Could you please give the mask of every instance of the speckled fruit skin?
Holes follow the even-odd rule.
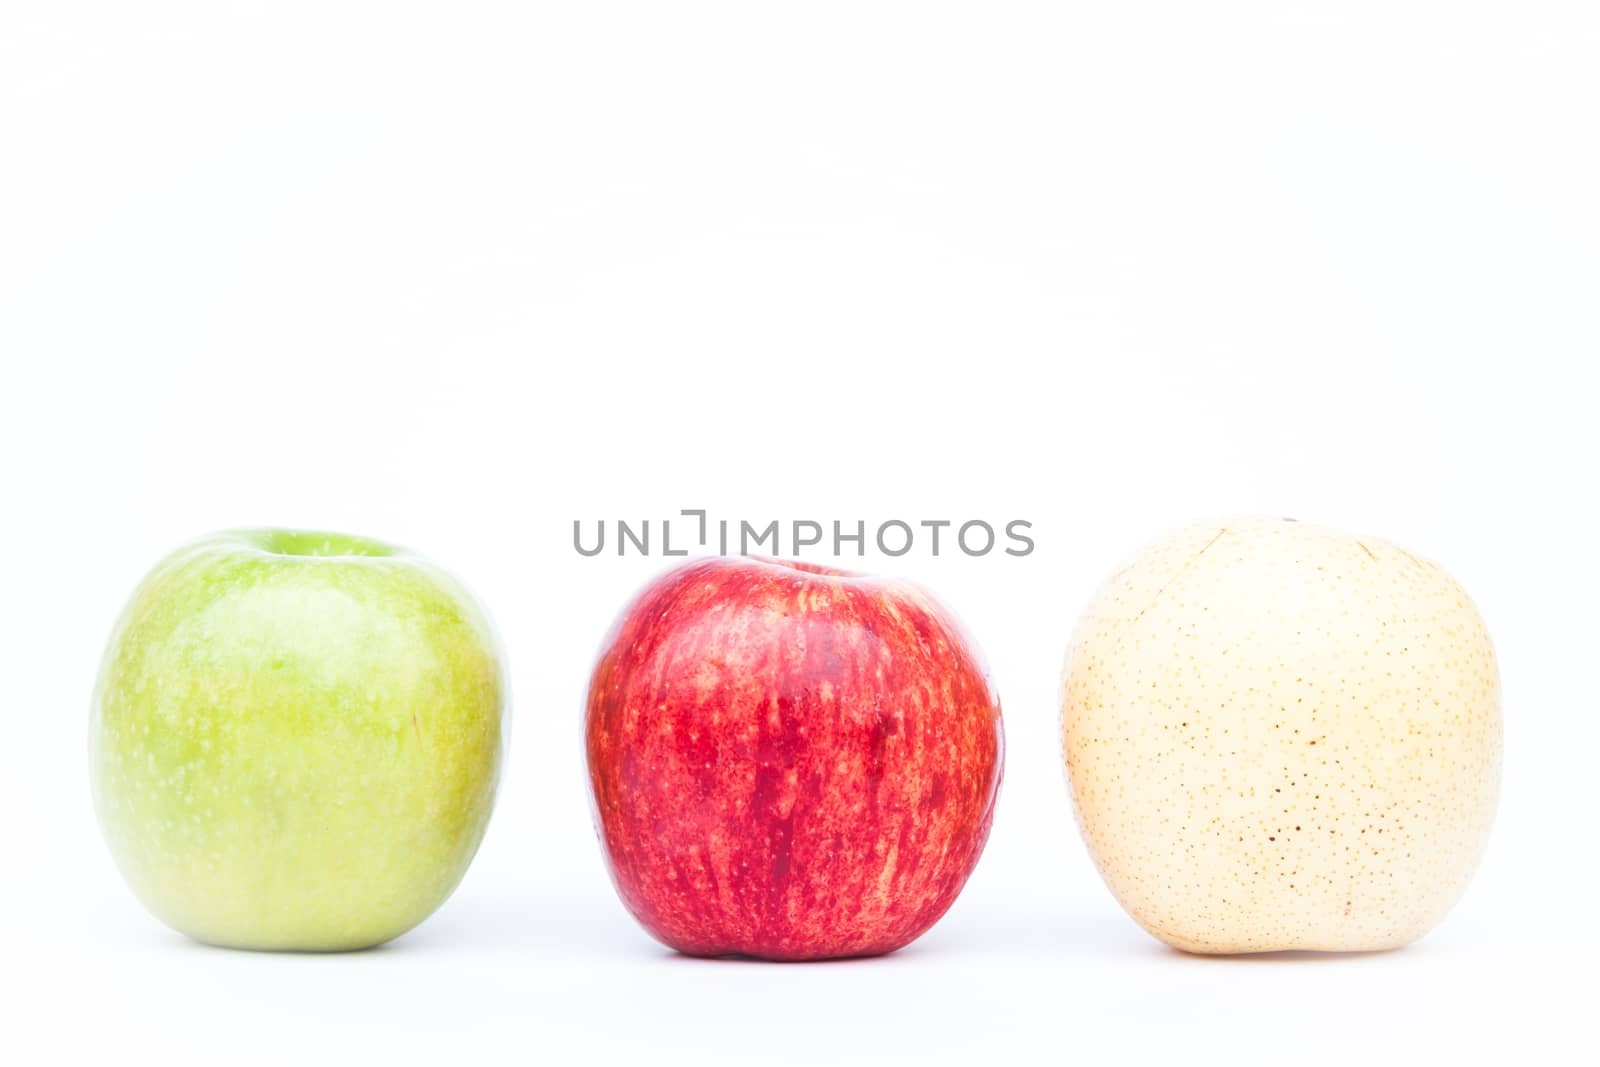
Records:
[[[668,572],[642,590],[611,630],[593,674],[587,703],[586,744],[598,829],[616,886],[626,906],[654,937],[685,954],[796,960],[883,954],[902,947],[926,931],[951,906],[979,858],[989,830],[1004,759],[1000,709],[977,650],[946,611],[915,586],[797,563],[745,558],[696,560]]]
[[[1114,896],[1147,931],[1172,946],[1196,953],[1389,949],[1407,944],[1435,926],[1462,892],[1483,850],[1498,796],[1501,738],[1498,672],[1486,627],[1465,593],[1440,567],[1386,541],[1280,519],[1238,518],[1188,526],[1146,549],[1102,588],[1076,629],[1066,660],[1062,727],[1067,768],[1083,837]]]
[[[370,540],[330,534],[255,529],[214,535],[183,548],[158,565],[136,591],[110,639],[93,701],[90,737],[92,785],[104,835],[127,881],[152,912],[184,934],[208,943],[242,948],[327,951],[365,948],[396,937],[427,917],[455,888],[475,853],[490,816],[500,766],[505,703],[504,671],[488,620],[469,595],[445,573],[416,555]]]

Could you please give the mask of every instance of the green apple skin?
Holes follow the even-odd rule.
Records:
[[[136,894],[163,922],[204,943],[249,949],[321,951],[356,950],[389,941],[428,917],[456,887],[476,852],[490,816],[498,780],[507,710],[506,674],[490,622],[469,594],[446,573],[417,555],[374,541],[342,535],[280,530],[243,530],[214,535],[182,548],[157,566],[138,587],[110,638],[93,699],[90,744],[91,777],[98,815],[115,860]]]

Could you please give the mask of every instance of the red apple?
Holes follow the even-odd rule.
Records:
[[[989,831],[1003,764],[1002,715],[978,651],[948,612],[916,586],[807,564],[752,558],[695,560],[663,574],[641,592],[613,626],[594,671],[587,701],[586,744],[597,826],[616,886],[626,906],[653,936],[685,954],[795,960],[882,954],[901,948],[926,931],[953,903],[979,858]]]

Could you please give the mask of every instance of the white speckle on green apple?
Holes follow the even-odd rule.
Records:
[[[244,530],[210,536],[181,549],[153,569],[134,594],[109,641],[93,700],[90,737],[91,778],[99,817],[115,860],[139,898],[164,922],[199,941],[241,948],[328,951],[368,947],[392,939],[421,922],[447,898],[467,870],[490,818],[501,763],[507,700],[504,666],[485,612],[453,578],[420,556],[376,541],[342,535],[279,530]]]

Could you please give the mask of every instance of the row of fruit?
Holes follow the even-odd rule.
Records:
[[[1501,734],[1498,673],[1486,629],[1464,591],[1437,566],[1393,544],[1287,520],[1239,519],[1183,527],[1144,550],[1102,587],[1072,635],[1061,686],[1063,754],[1081,832],[1105,881],[1126,910],[1155,936],[1186,951],[1371,950],[1407,944],[1437,923],[1465,886],[1484,846],[1498,791]],[[109,643],[92,706],[91,775],[102,826],[121,871],[152,912],[180,931],[211,944],[267,949],[340,950],[377,945],[419,924],[450,895],[471,862],[491,814],[504,748],[507,672],[485,612],[449,575],[418,555],[367,538],[257,529],[210,536],[167,557],[136,590]],[[604,643],[589,686],[584,733],[597,832],[622,902],[653,936],[684,953],[798,960],[890,953],[921,935],[951,906],[979,859],[993,820],[1005,755],[1000,706],[977,646],[946,608],[917,586],[792,561],[717,557],[688,562],[656,578],[624,609]]]

